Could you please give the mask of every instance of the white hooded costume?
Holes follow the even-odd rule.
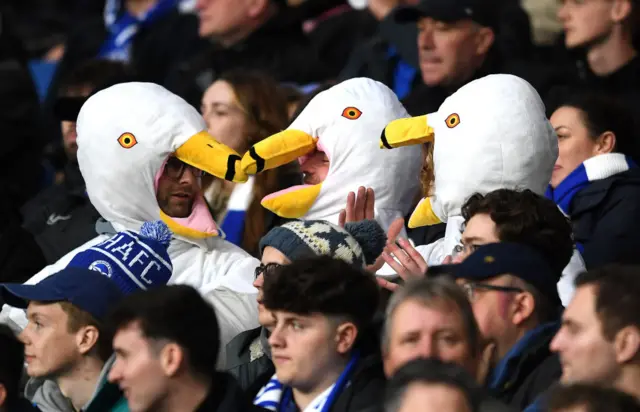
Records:
[[[397,217],[405,217],[414,203],[419,192],[419,176],[422,160],[421,147],[406,147],[391,151],[381,151],[378,147],[378,139],[384,126],[393,120],[409,116],[393,92],[383,84],[367,78],[358,78],[343,82],[315,96],[308,105],[285,131],[275,134],[253,146],[245,155],[242,161],[243,172],[253,174],[276,167],[297,159],[304,164],[305,156],[316,150],[325,152],[330,162],[327,178],[320,184],[296,186],[267,196],[262,201],[263,206],[281,217],[326,220],[337,225],[340,211],[345,208],[348,193],[356,190],[361,186],[373,188],[375,195],[375,218],[385,230]]]
[[[542,196],[549,182],[558,153],[557,135],[546,117],[545,106],[534,88],[524,80],[515,76],[501,74],[488,76],[469,83],[445,100],[437,112],[417,117],[391,122],[384,130],[379,146],[386,149],[429,142],[434,144],[433,162],[435,179],[432,197],[421,199],[409,222],[410,228],[447,222],[445,237],[433,243],[416,247],[429,266],[441,264],[460,242],[464,220],[461,215],[461,208],[469,197],[476,193],[486,194],[497,189],[529,189]],[[573,293],[572,279],[585,268],[577,249],[558,284],[562,301],[565,305]],[[386,264],[379,273],[384,276],[396,273]]]
[[[195,287],[215,308],[221,329],[221,348],[238,333],[258,326],[256,292],[252,285],[255,267],[260,263],[238,247],[223,240],[201,195],[197,197],[191,215],[185,219],[171,218],[160,210],[156,197],[157,182],[169,156],[173,154],[182,161],[216,176],[236,181],[246,181],[247,177],[239,168],[241,156],[216,141],[206,131],[207,127],[200,114],[185,101],[158,85],[145,83],[125,83],[106,89],[89,98],[80,111],[77,122],[78,161],[91,202],[101,215],[118,231],[129,230],[138,231],[144,222],[162,219],[174,233],[168,252],[174,268],[169,284],[186,284]],[[110,236],[100,235],[41,271],[26,283],[33,284],[64,268],[77,253],[103,241]],[[5,308],[3,315],[22,328],[27,324],[23,310]],[[225,355],[221,354],[218,359],[225,360]]]

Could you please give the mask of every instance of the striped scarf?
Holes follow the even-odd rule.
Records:
[[[274,412],[295,412],[297,408],[293,399],[292,388],[284,385],[277,379],[277,374],[274,374],[267,384],[259,391],[254,400],[254,404]],[[359,359],[358,353],[354,353],[349,362],[335,383],[319,395],[305,408],[303,412],[328,412],[344,388],[350,383],[350,379],[357,364]]]
[[[554,189],[549,185],[546,191],[545,196],[555,202],[565,215],[570,217],[571,204],[575,195],[584,188],[588,186],[595,181],[601,180],[637,167],[635,163],[631,158],[620,153],[609,153],[596,156],[586,160],[572,172]],[[577,244],[578,249],[582,253],[583,245]]]

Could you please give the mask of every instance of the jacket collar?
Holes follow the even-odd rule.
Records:
[[[552,356],[549,349],[550,342],[557,332],[560,326],[559,321],[542,324],[525,334],[498,363],[491,372],[487,381],[487,386],[497,394],[509,391],[526,377],[533,369],[544,361],[547,357]]]

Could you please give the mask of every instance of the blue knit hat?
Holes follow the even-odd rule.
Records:
[[[101,273],[115,282],[123,293],[128,294],[133,292],[167,284],[172,274],[172,264],[167,251],[172,235],[166,224],[161,221],[144,222],[139,233],[128,231],[120,232],[105,241],[79,253],[69,262],[68,267],[76,267],[87,268]]]
[[[338,226],[322,220],[306,220],[302,221],[293,221],[272,229],[260,240],[260,251],[262,252],[266,246],[274,247],[292,261],[307,257],[318,256],[327,256],[363,267],[374,262],[382,252],[386,242],[386,234],[380,225],[374,220],[367,220],[346,224],[344,228]]]

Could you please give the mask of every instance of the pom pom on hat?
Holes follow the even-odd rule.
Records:
[[[163,245],[168,247],[172,238],[172,234],[168,227],[164,222],[160,221],[154,221],[152,222],[144,222],[140,230],[140,235],[151,240],[154,240]]]
[[[378,222],[374,220],[362,220],[364,221],[346,223],[344,228],[358,243],[362,249],[365,260],[368,265],[373,264],[383,251],[387,238],[386,234]]]

